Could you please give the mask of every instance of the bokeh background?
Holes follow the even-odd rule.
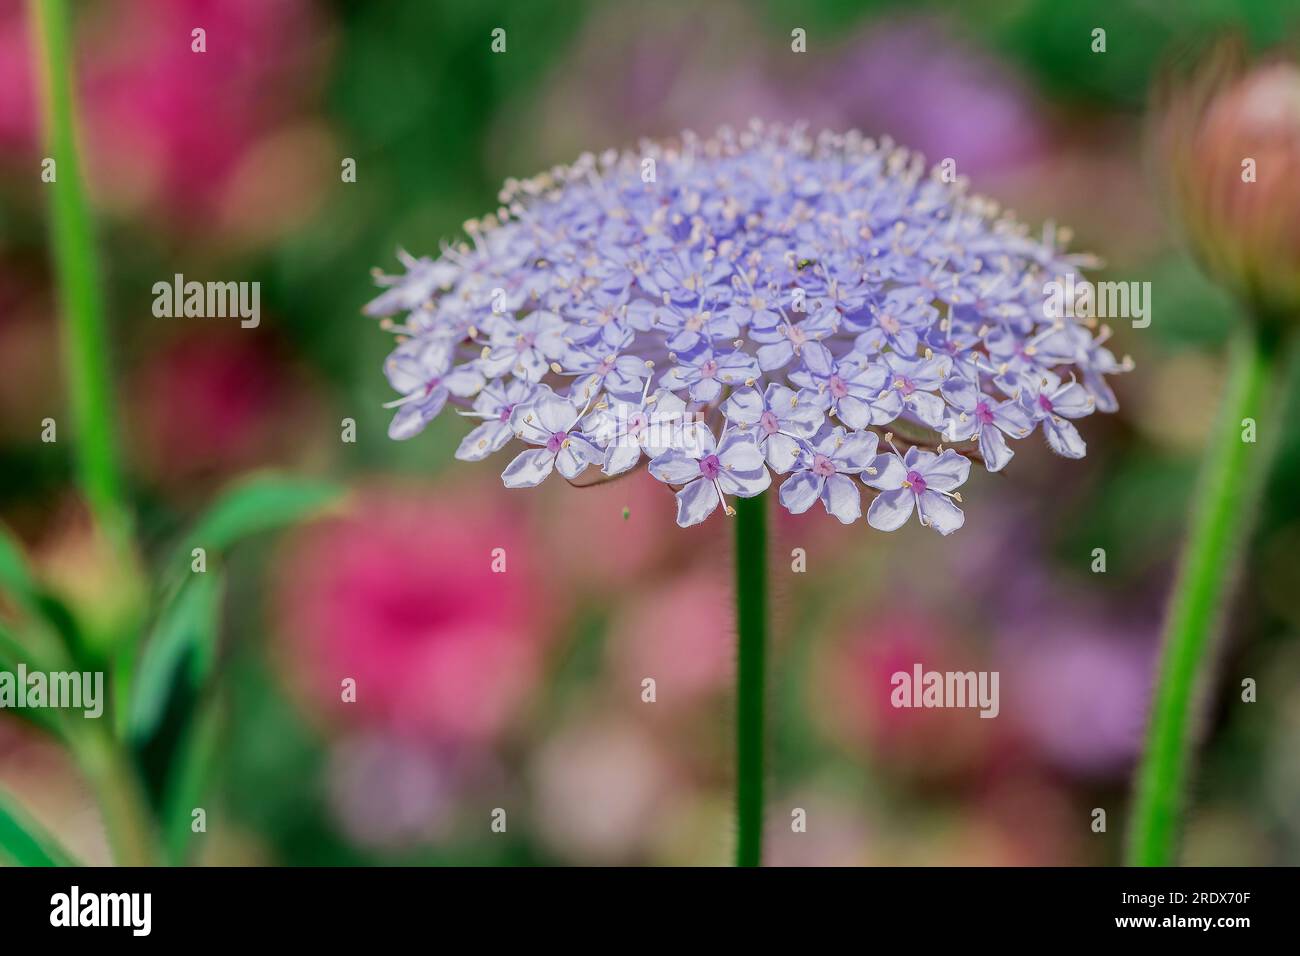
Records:
[[[496,477],[504,462],[454,462],[463,424],[449,414],[411,443],[389,442],[381,361],[392,339],[360,314],[374,265],[391,270],[396,247],[433,254],[464,220],[494,207],[499,183],[595,149],[760,117],[888,135],[958,169],[1030,223],[1062,222],[1108,264],[1101,278],[1152,282],[1152,326],[1115,326],[1115,353],[1133,355],[1138,370],[1117,380],[1122,412],[1087,419],[1088,459],[1068,464],[1028,441],[1007,473],[972,480],[965,529],[947,540],[912,526],[893,535],[781,511],[773,540],[774,644],[770,662],[769,862],[789,864],[1105,864],[1118,862],[1152,675],[1156,636],[1196,465],[1219,393],[1231,304],[1197,273],[1163,223],[1158,169],[1143,150],[1142,117],[1152,73],[1182,37],[1238,30],[1259,47],[1293,37],[1300,10],[1291,0],[884,2],[849,0],[684,3],[409,0],[89,0],[75,5],[86,170],[99,217],[123,435],[146,548],[160,553],[218,488],[267,466],[345,481],[349,499],[326,517],[238,552],[223,612],[221,664],[226,710],[200,863],[724,864],[731,848],[732,680],[729,531],[724,519],[680,531],[670,493],[643,473],[597,488],[508,493]],[[0,0],[0,516],[32,551],[43,578],[85,616],[111,614],[116,588],[73,483],[69,442],[41,443],[41,419],[65,417],[28,35],[21,0]],[[1300,863],[1300,428],[1287,435],[1208,701],[1184,861],[1197,864]],[[0,713],[0,782],[85,861],[109,858],[94,802],[75,765],[49,740]],[[1002,715],[890,709],[889,674],[918,660],[935,670],[1000,670]],[[172,277],[261,282],[262,322],[153,317],[151,286]],[[490,573],[489,551],[507,550],[508,574]],[[358,680],[357,703],[339,701],[342,676]],[[1239,702],[1242,678],[1258,680],[1258,703]],[[791,833],[792,808],[808,811],[808,833]],[[207,53],[189,51],[193,27],[207,29]],[[508,810],[508,832],[489,831],[494,807]],[[807,30],[808,53],[791,53],[793,28]],[[507,30],[507,53],[489,52],[495,27]],[[1108,810],[1107,833],[1092,832],[1092,808]],[[791,549],[806,549],[807,573],[791,571]],[[1107,52],[1091,52],[1093,28],[1107,30]],[[657,703],[640,700],[646,676],[657,679]],[[1107,572],[1091,572],[1094,547],[1107,550]],[[356,159],[356,183],[341,181],[342,159]],[[346,417],[358,423],[354,445],[339,440]]]

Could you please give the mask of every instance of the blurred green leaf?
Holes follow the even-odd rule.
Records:
[[[219,571],[192,575],[172,598],[161,614],[145,647],[133,685],[130,705],[129,734],[135,741],[145,740],[153,733],[166,708],[182,664],[188,659],[191,666],[187,678],[193,688],[201,685],[211,670],[218,630],[218,615],[224,580]]]
[[[22,663],[39,670],[44,668],[34,663],[30,651],[4,626],[0,624],[0,671],[6,671],[17,674],[17,664]],[[63,736],[58,710],[49,708],[12,708],[6,712],[56,736]]]
[[[179,566],[188,565],[190,551],[196,547],[204,547],[209,558],[256,534],[290,525],[330,505],[342,495],[344,489],[335,482],[268,474],[247,479],[226,490],[186,535],[184,550]]]
[[[177,756],[172,766],[161,816],[164,844],[171,865],[183,865],[189,857],[192,844],[192,810],[202,805],[216,758],[221,728],[221,712],[216,699],[209,695],[206,706],[199,706],[178,747]]]
[[[41,826],[27,816],[8,795],[0,793],[0,855],[18,866],[76,866],[76,862]]]
[[[45,591],[32,574],[20,544],[4,526],[0,524],[0,592],[7,593],[30,620],[30,627],[24,631],[25,641],[14,641],[15,645],[23,648],[22,660],[43,668],[62,651],[67,651],[76,660],[79,640],[75,619],[64,603]],[[30,646],[34,640],[40,642],[40,647]],[[62,648],[56,646],[54,638],[61,642]]]
[[[9,530],[0,524],[0,588],[11,594],[23,607],[28,608],[35,605],[39,589],[31,574],[20,546]]]

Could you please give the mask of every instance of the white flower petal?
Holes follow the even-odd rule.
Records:
[[[503,483],[509,488],[536,487],[550,475],[555,463],[556,455],[543,448],[527,450],[521,453],[510,463],[502,474]]]
[[[713,484],[702,477],[698,477],[675,494],[678,506],[677,522],[680,527],[688,527],[702,522],[718,507],[720,500],[717,490]]]

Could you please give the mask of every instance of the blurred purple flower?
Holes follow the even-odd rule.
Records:
[[[1140,622],[1104,622],[1086,608],[1076,608],[1070,613],[1056,613],[1037,622],[1021,622],[1001,649],[1004,686],[1016,688],[1008,697],[1009,716],[1054,764],[1085,776],[1117,775],[1126,771],[1140,750],[1155,661],[1149,630]]]

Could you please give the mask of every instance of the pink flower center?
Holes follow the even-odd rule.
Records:
[[[910,470],[907,475],[907,482],[915,493],[919,495],[925,492],[927,488],[927,483],[923,476],[915,470]]]
[[[1037,398],[1037,404],[1041,410],[1049,414],[1053,413],[1054,407],[1052,401],[1046,394],[1040,393]]]
[[[827,456],[820,454],[815,454],[811,471],[815,474],[822,477],[830,477],[836,473],[836,469],[833,463]]]
[[[977,406],[975,412],[975,416],[978,422],[982,425],[988,425],[992,424],[994,419],[992,410],[986,401],[980,401]]]
[[[719,369],[719,365],[716,360],[710,359],[701,365],[700,369],[702,378],[713,378],[717,373]]]
[[[765,435],[770,436],[776,434],[780,431],[780,424],[774,413],[770,411],[764,411],[760,418],[759,423]]]
[[[716,480],[721,472],[722,466],[718,457],[716,454],[710,454],[701,459],[699,465],[700,472],[707,480],[712,481]]]
[[[896,381],[896,387],[904,397],[910,396],[916,389],[914,382],[909,378],[905,376],[901,376]]]
[[[845,397],[849,394],[847,386],[838,374],[833,374],[829,380],[829,390],[832,397],[838,399]]]
[[[568,437],[567,433],[561,432],[554,432],[548,439],[545,447],[549,452],[558,453],[561,449]]]

